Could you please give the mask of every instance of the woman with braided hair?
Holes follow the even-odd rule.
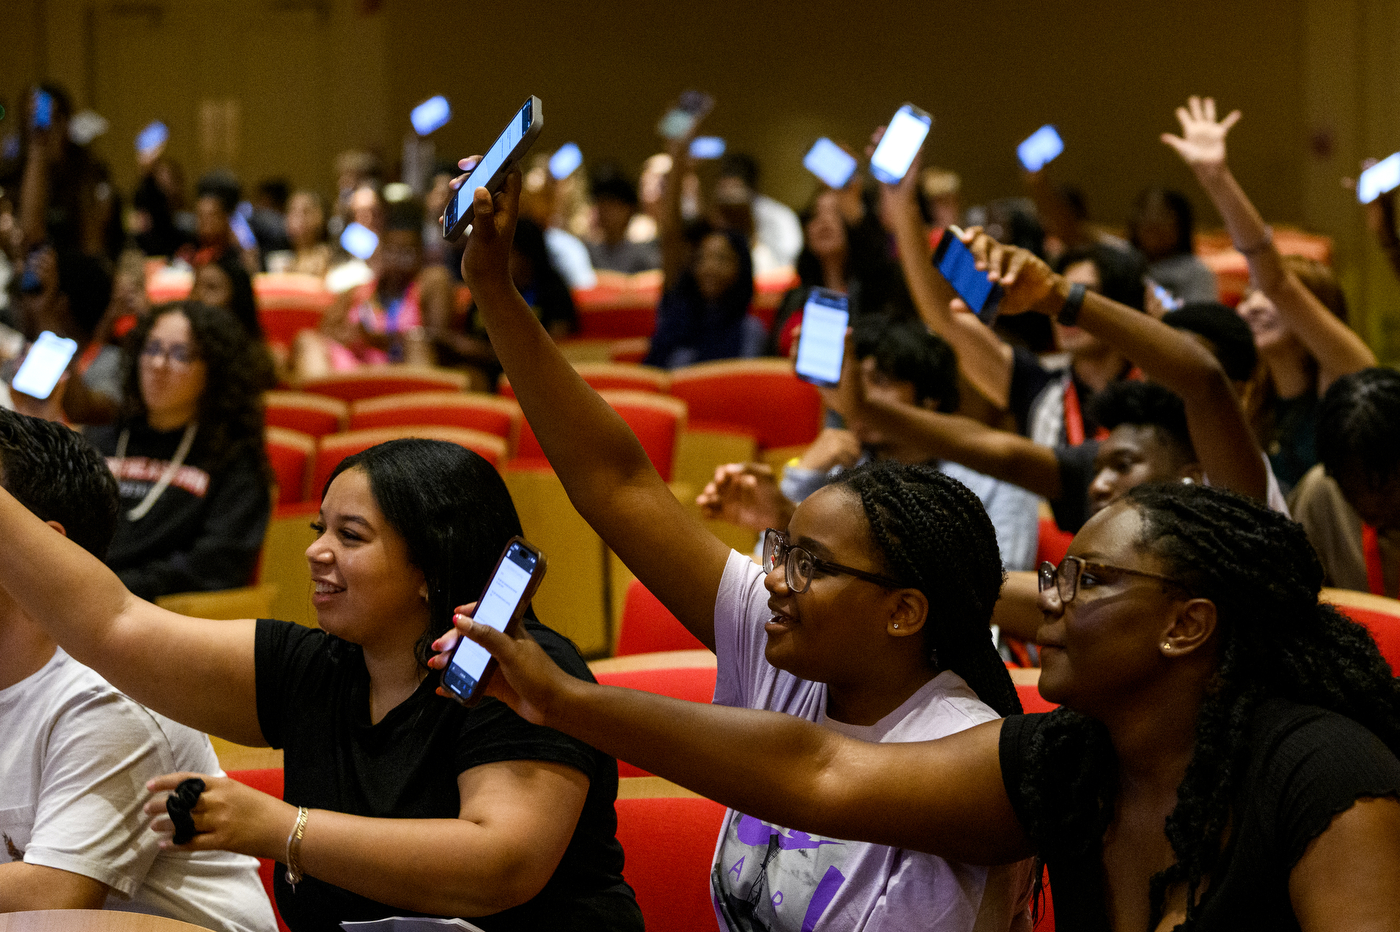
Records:
[[[1080,930],[1393,930],[1400,922],[1400,759],[1400,687],[1368,634],[1319,599],[1322,572],[1299,526],[1251,499],[1198,485],[1141,485],[1087,521],[1060,566],[1041,566],[1041,692],[1064,707],[1048,714],[1011,716],[933,742],[864,745],[788,718],[702,708],[620,689],[572,688],[547,672],[537,649],[460,617],[456,626],[496,654],[503,672],[491,689],[525,714],[765,820],[987,864],[1035,855],[1049,867],[1058,927]]]
[[[519,175],[513,175],[495,205],[482,189],[476,192],[476,223],[463,256],[463,271],[500,361],[533,429],[578,511],[653,593],[717,656],[716,704],[786,713],[836,732],[888,744],[942,737],[1021,710],[1012,683],[987,628],[1004,577],[994,530],[980,502],[965,486],[929,467],[882,464],[851,469],[799,505],[785,530],[766,531],[762,567],[723,544],[677,501],[621,418],[580,379],[518,295],[507,270],[519,194]],[[1024,862],[991,869],[901,849],[791,831],[785,822],[760,821],[739,807],[725,816],[710,885],[721,926],[734,932],[821,930],[1028,928],[1028,871]]]

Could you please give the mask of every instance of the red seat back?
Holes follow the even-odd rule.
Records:
[[[637,579],[629,584],[620,620],[617,656],[668,651],[704,649],[704,645]]]
[[[821,429],[822,403],[815,387],[797,377],[788,361],[775,359],[755,359],[702,363],[672,371],[670,394],[687,402],[691,428],[696,429],[732,429],[754,436],[760,449],[808,445],[815,439]]]
[[[352,431],[330,435],[321,439],[316,452],[309,489],[309,497],[318,499],[329,477],[343,459],[381,443],[400,438],[420,438],[445,440],[456,443],[479,454],[494,467],[499,468],[504,454],[505,442],[502,438],[465,428],[434,426],[420,426]]]
[[[684,404],[677,400],[651,392],[619,391],[602,391],[601,395],[618,413],[632,430],[663,480],[669,482],[672,478],[678,440],[686,424]],[[512,467],[546,469],[551,468],[537,438],[527,421],[522,420]]]
[[[1400,670],[1400,615],[1391,614],[1383,611],[1351,605],[1337,605],[1336,607],[1349,618],[1365,627],[1374,639],[1381,653],[1392,667],[1392,671]]]
[[[716,669],[712,667],[685,667],[599,672],[596,677],[599,683],[645,691],[680,699],[708,704],[713,698],[716,679]],[[625,761],[619,761],[619,775],[623,777],[648,776],[648,772]]]
[[[616,806],[618,821],[617,836],[625,851],[625,877],[634,889],[647,928],[669,932],[715,932],[716,920],[710,894],[710,866],[726,808],[711,800],[695,797],[618,799]]]
[[[268,391],[264,395],[266,425],[286,428],[319,437],[345,429],[348,412],[346,403],[327,396],[293,391]]]
[[[227,773],[229,777],[255,789],[279,799],[283,799],[284,772],[280,767],[253,770],[231,771]],[[259,873],[279,928],[283,932],[290,932],[277,908],[273,890],[273,881],[277,865],[275,861],[259,857]]]
[[[1036,559],[1037,565],[1042,562],[1049,562],[1056,566],[1063,560],[1074,535],[1061,530],[1052,518],[1042,517],[1039,521],[1038,548]]]
[[[1025,713],[1049,712],[1058,707],[1055,703],[1051,703],[1041,695],[1036,685],[1018,683],[1015,687]]]
[[[305,434],[283,428],[268,427],[265,434],[265,449],[278,486],[277,506],[305,501],[307,495],[307,481],[310,465],[314,457],[316,447],[315,438]]]

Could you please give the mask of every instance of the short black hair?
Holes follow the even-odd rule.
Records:
[[[110,304],[113,287],[113,277],[107,259],[84,255],[76,250],[59,250],[56,255],[59,290],[67,297],[69,311],[75,324],[81,329],[84,335],[90,337]]]
[[[946,341],[931,333],[919,320],[876,314],[857,318],[854,330],[857,359],[873,357],[879,371],[896,380],[911,382],[914,387],[916,404],[921,404],[927,399],[934,399],[937,410],[952,413],[959,408],[958,367],[956,354]]]
[[[1160,384],[1133,380],[1124,380],[1111,383],[1093,397],[1088,406],[1090,415],[1105,429],[1110,431],[1123,424],[1156,428],[1163,438],[1171,442],[1189,460],[1196,459],[1182,399],[1176,394]]]
[[[638,205],[639,201],[635,186],[625,177],[618,172],[610,171],[596,173],[590,183],[592,197],[594,201],[609,199],[620,202],[634,208]]]
[[[1056,270],[1062,273],[1070,267],[1085,261],[1093,262],[1100,281],[1099,293],[1111,300],[1139,310],[1144,308],[1145,287],[1143,281],[1147,268],[1146,259],[1138,250],[1129,246],[1117,246],[1105,243],[1097,243],[1068,250],[1056,264]]]
[[[41,520],[58,522],[73,541],[99,559],[104,559],[117,526],[119,506],[118,486],[103,456],[83,436],[60,424],[0,409],[0,485]]]
[[[1191,255],[1194,250],[1194,212],[1189,198],[1179,190],[1157,187],[1148,187],[1139,193],[1134,202],[1128,225],[1130,240],[1134,247],[1141,248],[1138,233],[1138,227],[1144,214],[1154,201],[1166,207],[1176,217],[1176,239],[1173,249],[1173,255]]]
[[[757,161],[750,155],[738,152],[732,152],[724,155],[718,163],[717,172],[718,177],[723,178],[733,177],[742,181],[750,190],[756,190],[759,176],[759,167]]]
[[[1231,381],[1243,382],[1251,378],[1257,366],[1258,356],[1252,333],[1239,314],[1222,304],[1211,302],[1194,302],[1163,315],[1163,322],[1177,329],[1189,331],[1205,338],[1211,345],[1212,351]]]
[[[215,169],[204,174],[197,183],[196,198],[212,197],[217,199],[225,213],[233,214],[242,198],[242,188],[236,176],[224,169]]]
[[[1344,376],[1334,381],[1323,397],[1317,416],[1316,446],[1319,458],[1328,474],[1335,477],[1350,467],[1360,467],[1372,483],[1380,484],[1396,473],[1400,461],[1400,392],[1400,373],[1388,368],[1374,367]]]

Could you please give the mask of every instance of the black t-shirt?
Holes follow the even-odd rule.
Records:
[[[1043,389],[1062,372],[1046,368],[1035,354],[1025,347],[1013,347],[1012,370],[1008,398],[1008,409],[1015,418],[1018,432],[1025,436],[1029,435],[1029,416],[1032,405]]]
[[[1333,818],[1359,799],[1400,795],[1400,761],[1374,734],[1349,718],[1318,708],[1273,698],[1256,709],[1249,733],[1249,765],[1236,790],[1231,838],[1207,887],[1199,932],[1299,929],[1289,898],[1288,877],[1310,842],[1327,828]],[[1032,838],[1048,865],[1057,927],[1092,932],[1108,931],[1100,845],[1090,845],[1087,855],[1056,855],[1063,839]],[[1022,825],[1037,825],[1026,783],[1026,766],[1033,742],[1052,722],[1050,713],[1007,717],[1000,736],[1000,758],[1005,788]],[[1063,803],[1056,798],[1042,798],[1039,804],[1046,812]]]
[[[259,725],[272,748],[284,747],[285,800],[295,805],[379,818],[457,818],[460,812],[457,775],[475,766],[509,760],[536,760],[565,764],[582,772],[591,780],[583,811],[559,866],[542,891],[528,903],[487,917],[465,917],[489,932],[548,929],[587,930],[642,930],[642,919],[631,888],[622,880],[623,852],[616,838],[615,802],[618,784],[616,762],[589,746],[553,730],[529,724],[493,698],[469,709],[434,694],[439,678],[430,674],[414,694],[373,725],[369,721],[369,679],[359,647],[319,631],[279,621],[258,621],[255,660]],[[416,913],[388,906],[308,876],[293,891],[278,870],[274,889],[281,916],[295,932],[337,932],[341,921],[363,921]],[[527,629],[562,669],[580,679],[593,680],[573,645],[548,627],[527,621]]]
[[[145,516],[133,521],[127,512],[139,505],[161,476],[180,445],[184,429],[160,433],[140,422],[132,423],[123,461],[113,461],[122,427],[115,425],[90,428],[84,435],[108,458],[118,482],[122,513],[105,562],[134,594],[147,599],[178,592],[228,589],[249,585],[271,513],[271,498],[260,447],[254,448],[214,469],[199,453],[198,433],[191,453]]]

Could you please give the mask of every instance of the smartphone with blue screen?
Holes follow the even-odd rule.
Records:
[[[74,340],[60,337],[49,331],[44,331],[32,346],[11,383],[14,390],[39,400],[48,399],[78,349],[78,344]]]
[[[986,271],[977,269],[973,254],[952,229],[948,228],[944,232],[933,255],[933,263],[954,290],[985,325],[991,326],[996,318],[1003,292],[1001,285],[988,280]]]
[[[899,108],[889,122],[885,132],[870,159],[871,172],[881,183],[896,184],[903,178],[923,144],[931,128],[932,122],[931,115],[907,102]]]
[[[168,141],[169,135],[168,127],[162,121],[152,121],[136,136],[135,147],[138,154],[142,156],[148,156]]]
[[[849,323],[849,300],[846,294],[822,288],[813,288],[804,307],[795,367],[799,377],[818,386],[835,387],[840,381],[844,355],[846,331]]]
[[[349,223],[340,237],[340,244],[349,254],[363,261],[367,261],[374,253],[378,245],[378,237],[373,231],[359,223]]]
[[[474,620],[508,634],[513,634],[544,577],[547,564],[543,553],[517,535],[509,541],[478,602],[473,616]],[[478,702],[497,664],[489,652],[470,639],[461,636],[442,674],[441,685],[445,691],[465,706]]]
[[[713,108],[714,101],[711,96],[700,91],[690,90],[681,94],[676,105],[663,116],[657,127],[658,134],[667,139],[679,139],[691,132],[697,122]]]
[[[702,136],[694,138],[688,152],[692,158],[699,160],[711,160],[720,158],[726,152],[726,142],[722,137]]]
[[[1400,186],[1400,151],[1364,170],[1358,178],[1356,188],[1358,201],[1363,204],[1372,202],[1378,197]]]
[[[54,99],[52,95],[41,89],[35,89],[33,97],[33,128],[42,130],[47,129],[52,125]]]
[[[829,187],[835,189],[843,189],[849,182],[857,167],[857,160],[829,138],[821,137],[804,156],[803,163],[804,167]]]
[[[416,133],[420,136],[427,136],[447,123],[451,118],[451,111],[450,104],[444,96],[436,95],[414,107],[410,114],[410,119]]]
[[[1064,144],[1055,127],[1047,124],[1020,143],[1017,148],[1018,158],[1027,172],[1037,172],[1060,155],[1064,149]]]
[[[551,176],[557,180],[562,180],[570,176],[581,165],[583,157],[580,149],[576,143],[569,142],[554,152],[549,159],[548,167]]]
[[[474,215],[473,202],[475,190],[484,186],[492,196],[500,192],[510,171],[529,149],[543,129],[542,101],[533,94],[517,112],[449,202],[443,216],[443,234],[445,239],[455,242],[471,222]]]

